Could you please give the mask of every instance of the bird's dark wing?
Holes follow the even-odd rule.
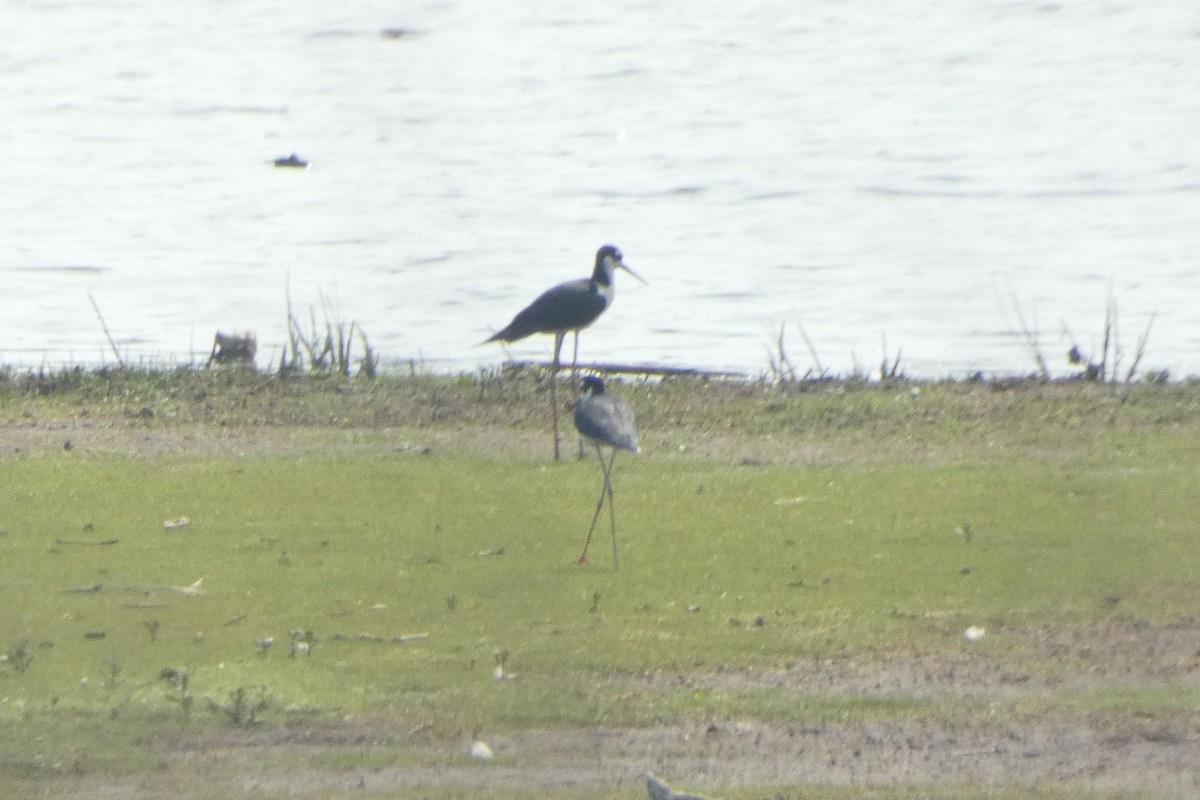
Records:
[[[486,341],[515,341],[536,333],[553,333],[580,329],[594,322],[607,306],[605,298],[594,291],[590,279],[581,279],[560,284],[546,291],[515,316],[511,323]]]

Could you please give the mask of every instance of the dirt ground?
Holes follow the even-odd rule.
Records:
[[[385,719],[347,720],[332,726],[238,730],[204,738],[179,738],[155,746],[166,775],[174,768],[199,769],[203,774],[234,775],[227,790],[294,797],[339,795],[348,790],[403,796],[405,788],[435,785],[469,792],[491,788],[544,795],[557,789],[603,790],[645,798],[644,773],[653,772],[676,787],[715,798],[741,787],[765,788],[772,797],[790,798],[787,787],[814,785],[861,787],[965,785],[1013,789],[1068,785],[1086,794],[1125,793],[1168,798],[1200,797],[1200,708],[1152,706],[1136,712],[1020,713],[1021,700],[1103,686],[1200,688],[1200,620],[1180,620],[1170,625],[1126,624],[1082,629],[1005,630],[987,634],[1008,641],[1001,647],[934,653],[879,653],[809,661],[778,671],[744,670],[702,673],[657,673],[623,678],[644,688],[769,689],[785,697],[824,694],[996,703],[995,716],[980,713],[912,715],[899,722],[805,717],[784,721],[720,719],[642,729],[541,730],[483,736],[495,754],[489,762],[468,757],[469,740],[443,740]],[[370,766],[359,769],[263,769],[280,755],[288,761],[371,750]],[[152,778],[104,788],[136,795],[156,783]],[[1037,656],[1039,672],[1021,669],[1024,655]],[[385,766],[389,750],[403,766]]]

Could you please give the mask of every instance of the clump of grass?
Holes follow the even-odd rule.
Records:
[[[172,690],[167,697],[169,701],[178,705],[185,717],[189,716],[195,699],[189,691],[189,677],[186,671],[170,667],[160,670],[159,679],[168,683]]]
[[[1120,363],[1124,354],[1120,344],[1119,322],[1116,299],[1110,294],[1106,305],[1101,346],[1098,354],[1086,355],[1064,322],[1064,333],[1073,341],[1066,358],[1071,365],[1084,365],[1084,370],[1078,377],[1095,382],[1115,381],[1119,379]],[[1146,328],[1138,339],[1132,361],[1124,376],[1124,382],[1128,383],[1133,380],[1143,359],[1155,316],[1151,315]],[[1162,380],[1163,372],[1151,373],[1150,380]]]
[[[210,708],[227,716],[232,723],[238,726],[246,726],[258,724],[261,720],[261,713],[269,708],[265,686],[260,685],[252,687],[238,687],[230,693],[228,702],[223,702],[209,695],[204,696],[206,701]]]
[[[22,638],[14,641],[9,645],[4,658],[17,675],[24,675],[31,665],[34,659],[28,639]]]
[[[814,366],[800,374],[788,355],[785,344],[785,335],[786,323],[782,323],[778,335],[774,343],[774,350],[769,352],[769,359],[767,380],[773,385],[791,383],[806,380],[824,380],[829,377],[828,370],[824,367],[813,343],[802,324],[797,323],[800,334],[811,356]]]
[[[311,656],[314,649],[317,643],[317,638],[312,630],[307,630],[293,629],[290,634],[291,647],[289,655],[292,659],[299,655]]]
[[[1124,351],[1121,346],[1119,316],[1116,299],[1110,291],[1106,302],[1101,334],[1101,343],[1097,352],[1086,352],[1064,321],[1062,325],[1063,334],[1070,340],[1071,344],[1066,354],[1067,363],[1076,367],[1083,367],[1082,371],[1072,375],[1071,379],[1100,383],[1122,381],[1127,384],[1133,382],[1144,358],[1155,315],[1151,315],[1144,330],[1137,340],[1132,361],[1121,378],[1121,362],[1124,356]],[[1036,322],[1032,326],[1027,322],[1024,312],[1013,294],[1011,300],[1019,323],[1021,336],[1038,368],[1037,375],[1043,380],[1050,380],[1050,370],[1041,348]],[[1169,371],[1149,371],[1145,376],[1147,382],[1158,383],[1169,381]]]
[[[379,357],[370,345],[362,328],[353,320],[348,322],[340,317],[328,296],[321,292],[322,322],[318,323],[316,310],[310,307],[309,320],[306,327],[293,311],[289,292],[287,300],[288,322],[288,343],[280,359],[279,373],[283,374],[306,371],[320,373],[335,373],[347,376],[355,374],[365,377],[377,377]],[[355,349],[356,339],[362,354],[356,360]]]
[[[881,334],[882,342],[882,357],[880,369],[880,381],[886,381],[903,380],[905,376],[903,374],[900,367],[901,359],[901,350],[898,348],[895,355],[890,364],[889,363],[888,351],[886,335]]]
[[[768,370],[763,379],[771,385],[783,385],[831,380],[828,369],[824,367],[813,343],[802,324],[797,324],[801,336],[810,354],[814,365],[800,374],[788,354],[785,342],[786,322],[780,328],[772,349],[768,353]],[[897,350],[894,357],[889,358],[886,334],[881,334],[882,344],[882,354],[878,377],[881,382],[891,382],[907,380],[901,369],[901,350]],[[855,357],[853,370],[847,380],[856,381],[865,381],[870,379],[867,371],[863,370]]]
[[[767,378],[773,385],[797,380],[796,369],[787,353],[785,345],[785,333],[786,323],[782,323],[778,335],[774,343],[774,350],[768,352],[768,371]]]
[[[35,370],[20,370],[12,368],[0,368],[0,390],[22,394],[45,396],[75,392],[85,385],[98,371],[94,370],[85,370],[81,365],[59,370],[53,370],[42,367]]]

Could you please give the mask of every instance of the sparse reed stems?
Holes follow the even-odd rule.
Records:
[[[808,335],[802,323],[797,322],[796,325],[813,361],[814,367],[805,371],[803,375],[798,375],[796,368],[787,353],[785,345],[786,323],[781,324],[775,343],[775,349],[768,352],[769,378],[771,383],[791,383],[801,380],[822,380],[828,377],[826,368],[822,364],[821,360],[811,339]]]
[[[293,310],[289,289],[286,295],[288,323],[288,341],[280,360],[280,373],[301,371],[335,373],[348,376],[356,373],[373,379],[377,374],[379,359],[361,327],[353,320],[348,322],[340,318],[335,306],[324,292],[320,292],[322,319],[318,321],[316,310],[310,306],[307,328]],[[355,342],[362,356],[355,360]]]
[[[1042,353],[1036,328],[1036,318],[1032,327],[1028,324],[1025,317],[1021,306],[1014,292],[1010,291],[1010,298],[1020,326],[1020,332],[1027,348],[1037,366],[1037,376],[1043,380],[1049,380],[1050,372],[1045,359]]]
[[[1097,382],[1116,382],[1121,379],[1127,384],[1133,381],[1145,355],[1150,333],[1156,315],[1152,314],[1142,334],[1138,338],[1132,362],[1124,374],[1123,379],[1119,378],[1121,362],[1124,354],[1120,344],[1120,326],[1117,302],[1110,289],[1106,302],[1099,353],[1086,354],[1064,321],[1062,325],[1063,335],[1072,342],[1065,356],[1069,364],[1083,367],[1083,371],[1071,377],[1078,379]],[[1020,332],[1038,367],[1038,377],[1049,381],[1050,375],[1046,360],[1041,351],[1037,331],[1027,323],[1021,306],[1013,293],[1009,293],[1020,327]],[[1169,375],[1165,371],[1146,374],[1147,380],[1166,381]]]
[[[92,294],[89,291],[88,296],[92,306],[95,311],[107,340],[119,366],[124,369],[125,365],[118,347]]]
[[[1068,362],[1074,365],[1083,365],[1084,371],[1076,377],[1097,382],[1118,382],[1123,352],[1120,345],[1119,318],[1117,302],[1110,291],[1106,304],[1099,357],[1085,355],[1064,321],[1062,330],[1072,343],[1067,355]],[[1126,384],[1132,382],[1143,359],[1155,316],[1152,314],[1143,333],[1139,336],[1131,365],[1125,372],[1123,380]],[[1156,373],[1149,378],[1163,380],[1163,373]]]
[[[902,350],[898,347],[895,357],[889,365],[886,334],[881,334],[882,344],[882,357],[880,371],[880,380],[887,380],[903,378],[903,374],[900,369],[901,354]]]

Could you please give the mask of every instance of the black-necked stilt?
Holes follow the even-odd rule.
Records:
[[[640,450],[638,443],[635,417],[630,407],[621,399],[606,393],[603,381],[594,375],[583,378],[581,395],[575,406],[574,423],[581,436],[594,446],[603,474],[603,486],[579,562],[581,564],[587,563],[587,550],[597,521],[606,497],[609,503],[614,571],[618,565],[617,545],[611,471],[618,450],[625,449],[637,454]],[[612,447],[612,454],[606,463],[601,446]]]
[[[560,283],[546,291],[515,316],[508,326],[487,339],[485,343],[497,341],[511,342],[522,339],[536,333],[552,333],[555,337],[551,379],[551,401],[554,426],[554,458],[560,460],[560,442],[555,384],[560,364],[560,351],[565,336],[569,331],[575,334],[572,367],[573,374],[577,364],[579,331],[591,325],[612,303],[614,292],[614,274],[617,269],[622,269],[644,284],[643,279],[625,265],[621,251],[613,245],[606,245],[597,250],[592,277]]]

